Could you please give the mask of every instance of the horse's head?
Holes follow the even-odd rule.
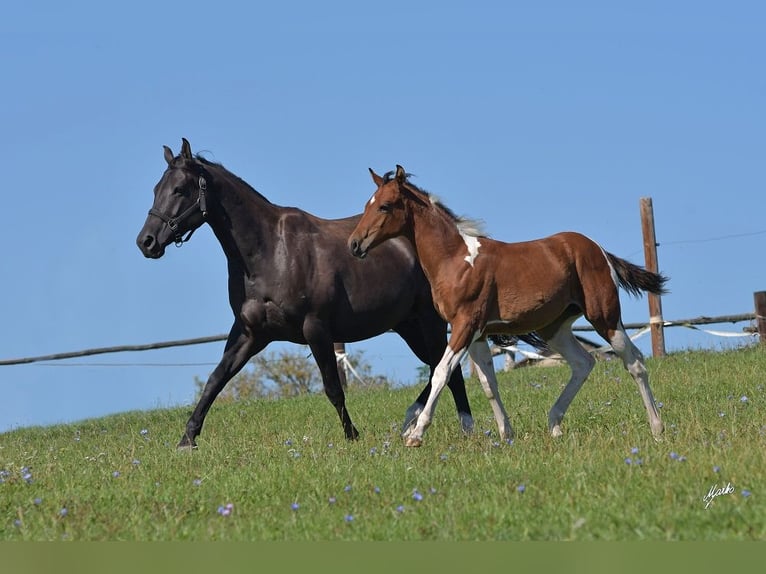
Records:
[[[367,203],[361,218],[348,240],[348,246],[354,256],[364,258],[371,249],[388,239],[406,234],[410,223],[408,200],[424,201],[410,190],[405,170],[398,164],[395,172],[390,172],[381,177],[370,168],[371,176],[377,187],[371,198]]]
[[[189,142],[183,138],[181,152],[176,158],[168,147],[164,146],[164,156],[168,166],[161,178],[154,188],[154,201],[146,220],[137,238],[137,244],[142,253],[149,258],[159,258],[164,254],[166,246],[174,242],[178,247],[190,238],[192,233],[204,222],[207,211],[205,170],[201,163],[193,157]]]

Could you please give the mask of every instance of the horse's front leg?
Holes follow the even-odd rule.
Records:
[[[433,415],[439,396],[451,375],[459,365],[468,350],[468,345],[471,341],[469,329],[457,327],[453,323],[453,330],[448,344],[440,361],[434,370],[431,382],[431,390],[424,406],[418,417],[415,425],[405,439],[405,446],[412,447],[420,447],[422,443],[424,432],[431,423]]]
[[[178,449],[189,449],[196,448],[196,439],[200,433],[206,416],[213,402],[231,378],[241,370],[250,358],[262,350],[269,343],[265,341],[257,341],[244,333],[239,323],[235,321],[227,339],[223,355],[219,363],[208,379],[198,402],[186,425],[186,430],[178,445]]]
[[[335,408],[341,421],[346,439],[353,440],[358,438],[359,434],[352,422],[345,403],[345,395],[341,383],[338,371],[337,359],[335,354],[333,340],[320,319],[316,318],[307,318],[304,323],[304,335],[319,368],[323,383],[325,394]]]

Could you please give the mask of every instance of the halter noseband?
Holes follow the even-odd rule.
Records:
[[[154,208],[150,209],[148,213],[157,217],[163,221],[170,229],[174,236],[174,242],[177,248],[190,239],[196,229],[190,229],[185,237],[179,230],[179,225],[185,220],[195,213],[198,208],[201,212],[204,219],[207,215],[206,196],[206,181],[204,177],[200,176],[198,181],[199,189],[199,196],[196,202],[176,217],[171,218]]]

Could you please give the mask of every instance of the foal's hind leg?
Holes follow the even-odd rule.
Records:
[[[489,400],[498,428],[501,439],[512,439],[514,435],[509,419],[500,397],[491,352],[486,339],[482,339],[476,341],[469,346],[469,353],[476,366],[478,377],[482,385],[485,395]]]
[[[562,435],[561,422],[568,408],[595,365],[595,359],[586,351],[573,334],[571,330],[571,326],[577,316],[566,319],[556,325],[549,326],[541,333],[551,348],[560,354],[568,364],[571,370],[571,375],[569,380],[559,397],[549,412],[548,421],[549,429],[553,437],[558,437]]]
[[[644,358],[641,352],[630,339],[621,323],[608,340],[616,354],[621,358],[625,367],[633,378],[637,385],[649,418],[650,427],[655,439],[659,440],[664,430],[664,426],[657,410],[648,379],[648,374],[644,362]]]

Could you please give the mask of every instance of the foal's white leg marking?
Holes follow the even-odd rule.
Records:
[[[644,359],[641,352],[630,339],[621,323],[610,341],[613,350],[623,361],[625,367],[633,378],[637,385],[648,415],[651,430],[656,440],[660,440],[664,427],[656,407],[648,379],[648,374],[644,364]]]
[[[478,377],[482,385],[485,395],[489,400],[496,422],[498,426],[499,434],[502,439],[513,439],[514,433],[499,394],[498,385],[494,369],[491,352],[488,344],[486,340],[477,340],[469,346],[469,353],[476,366]]]
[[[572,333],[571,326],[577,317],[574,317],[561,325],[552,338],[547,341],[551,348],[558,352],[568,364],[571,370],[571,375],[569,380],[559,397],[549,412],[549,429],[553,437],[560,437],[563,433],[560,425],[566,411],[591,371],[596,361],[582,346]]]
[[[404,438],[408,438],[416,422],[417,418],[422,411],[423,407],[422,403],[415,402],[409,407],[405,413],[404,421],[402,427],[401,436]]]
[[[411,430],[406,438],[405,445],[414,447],[421,446],[424,432],[431,422],[437,401],[441,392],[454,369],[459,366],[460,362],[467,351],[466,347],[455,352],[448,344],[442,358],[434,371],[431,382],[431,391],[425,405],[418,417],[416,425]]]

